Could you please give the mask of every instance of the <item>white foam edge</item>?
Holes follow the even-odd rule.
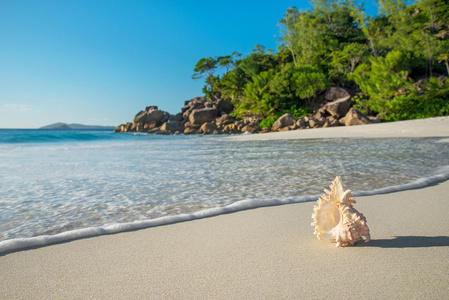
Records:
[[[363,196],[368,196],[382,194],[391,193],[408,190],[423,188],[431,185],[436,183],[443,182],[449,180],[449,166],[445,166],[440,169],[442,173],[428,177],[424,177],[405,184],[391,186],[383,188],[365,191],[360,191],[352,192],[353,195],[358,197]]]
[[[122,232],[136,230],[165,225],[211,217],[259,207],[272,206],[316,200],[320,196],[301,196],[287,198],[280,200],[274,199],[270,200],[250,199],[239,201],[226,206],[207,209],[187,214],[182,214],[162,217],[154,219],[134,221],[134,222],[110,224],[97,227],[92,227],[68,231],[53,235],[44,235],[27,238],[19,238],[0,241],[0,253],[5,252],[60,243],[78,239],[110,234],[120,233]]]
[[[250,199],[239,201],[223,207],[212,208],[191,213],[162,217],[154,219],[137,221],[125,223],[119,223],[81,229],[73,230],[53,235],[45,235],[27,238],[19,238],[0,241],[0,253],[7,252],[29,248],[45,246],[85,238],[128,231],[143,229],[153,227],[206,218],[255,208],[313,201],[318,199],[320,195],[305,195],[305,196],[285,198],[281,200],[277,199],[266,200],[256,199]],[[449,179],[449,166],[443,168],[444,173],[425,178],[421,178],[409,183],[398,185],[367,191],[358,191],[351,193],[355,196],[368,196],[396,192],[413,189],[423,188],[436,183],[445,181]]]

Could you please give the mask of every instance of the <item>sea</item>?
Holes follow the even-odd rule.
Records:
[[[352,189],[354,196],[373,195],[423,187],[449,179],[449,143],[439,142],[440,138],[375,138],[290,139],[282,140],[248,141],[230,139],[226,136],[178,135],[167,136],[138,133],[115,133],[103,130],[74,130],[0,129],[0,252],[61,242],[86,237],[151,227],[224,214],[252,208],[316,200],[337,176],[341,176],[346,189]]]

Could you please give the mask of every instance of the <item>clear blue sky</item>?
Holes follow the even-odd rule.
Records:
[[[247,1],[243,0],[215,1],[149,0],[145,1],[83,0],[13,0],[0,0],[0,128],[35,128],[58,122],[113,126],[132,121],[135,114],[146,106],[154,105],[173,114],[179,113],[184,101],[202,95],[203,80],[191,80],[194,66],[201,57],[228,55],[235,51],[244,54],[249,54],[257,43],[275,51],[277,45],[278,23],[288,7],[309,8],[309,1]]]

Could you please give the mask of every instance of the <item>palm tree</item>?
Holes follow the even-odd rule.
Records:
[[[272,97],[269,91],[269,86],[272,79],[275,74],[275,70],[271,69],[270,70],[262,72],[260,74],[253,76],[253,82],[247,83],[243,90],[243,95],[242,100],[240,105],[241,111],[269,115],[273,110]]]

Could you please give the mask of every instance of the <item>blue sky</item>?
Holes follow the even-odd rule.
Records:
[[[277,45],[278,23],[289,6],[307,9],[311,5],[306,1],[243,1],[166,1],[62,0],[16,1],[0,0],[0,128],[35,128],[58,122],[113,126],[132,121],[135,114],[147,106],[154,105],[173,114],[179,113],[185,100],[202,95],[203,80],[191,80],[195,64],[203,57],[227,55],[235,51],[244,54],[249,54],[257,43],[275,51]]]

